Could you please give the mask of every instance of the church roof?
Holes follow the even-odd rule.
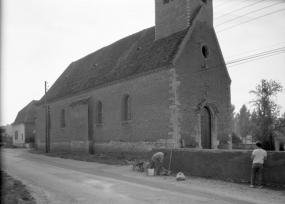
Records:
[[[155,27],[151,27],[122,39],[108,46],[102,48],[70,64],[53,85],[47,93],[47,101],[53,101],[73,95],[108,83],[134,75],[163,67],[171,63],[174,58],[183,39],[187,32],[187,29],[181,31],[155,41]],[[44,97],[40,100],[39,104],[44,103]]]
[[[12,124],[12,125],[16,125],[20,123],[33,123],[35,122],[36,112],[36,108],[35,103],[38,101],[34,100],[32,101],[20,111],[19,111],[15,120]]]

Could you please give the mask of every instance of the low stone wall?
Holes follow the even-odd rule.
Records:
[[[234,143],[233,145],[233,149],[237,149],[248,150],[252,150],[256,149],[256,144],[246,144],[238,143]]]
[[[50,145],[50,150],[51,152],[62,151],[74,153],[92,153],[93,149],[92,144],[90,141],[72,141],[70,142],[51,142]],[[40,142],[38,141],[36,145],[37,145],[37,149],[46,151],[45,150],[46,148],[46,143]]]
[[[71,148],[71,152],[74,153],[88,153],[86,154],[90,153],[94,153],[93,152],[92,142],[90,141],[71,141],[70,146]]]
[[[135,144],[129,143],[122,144],[118,143],[108,143],[103,144],[94,144],[95,154],[107,154],[127,159],[137,159],[150,160],[151,156],[158,151],[167,152],[164,163],[164,168],[169,169],[170,156],[172,153],[170,167],[171,171],[176,172],[183,172],[190,175],[213,178],[238,181],[241,182],[249,182],[251,175],[251,168],[252,162],[251,157],[252,151],[246,150],[203,150],[186,148],[180,149],[173,149],[171,154],[171,149],[161,148],[150,148],[154,144],[148,143]],[[266,160],[264,165],[263,182],[269,184],[285,185],[285,152],[268,152],[268,159]]]
[[[172,148],[174,144],[172,140],[167,142],[164,140],[158,140],[158,142],[118,142],[112,141],[108,143],[95,143],[94,146],[94,152],[97,153],[119,153],[126,152],[124,153],[130,152],[128,153],[141,152],[148,152],[150,151],[154,148]]]
[[[160,141],[156,142],[114,142],[112,141],[108,143],[95,143],[94,146],[94,153],[97,154],[105,154],[121,158],[130,159],[130,160],[135,159],[139,159],[148,160],[150,159],[150,155],[153,148],[161,148],[165,149],[167,146],[167,148],[172,147],[173,143],[167,143],[163,141],[161,143]]]
[[[71,141],[73,142],[51,143],[51,151],[63,151],[61,150],[76,152],[78,151],[88,153],[88,147],[94,150],[94,154],[107,154],[115,156],[119,158],[124,158],[129,160],[138,159],[149,160],[153,154],[159,151],[168,152],[164,162],[164,168],[168,169],[170,164],[171,171],[175,172],[179,172],[181,171],[187,174],[204,177],[216,178],[236,181],[249,182],[251,174],[251,168],[252,162],[251,157],[252,151],[246,150],[203,150],[186,148],[178,149],[165,148],[170,144],[155,142],[138,142],[134,143],[130,142],[126,143],[121,142],[99,143],[95,143],[92,148],[92,143],[85,141]],[[285,152],[268,152],[268,158],[264,164],[263,183],[285,185]],[[37,143],[38,147],[45,149],[45,143]],[[171,164],[170,161],[170,154],[171,158]]]
[[[170,169],[175,172],[179,172],[181,171],[187,174],[204,177],[217,178],[222,179],[239,181],[246,182],[250,182],[251,172],[251,168],[252,162],[251,157],[252,151],[234,150],[207,150],[185,149],[172,149],[172,155],[171,160]],[[268,158],[264,164],[264,168],[263,179],[264,183],[274,184],[278,184],[285,185],[285,152],[268,152]],[[167,149],[153,149],[150,154],[160,151],[167,151],[168,153],[165,159],[164,164],[164,168],[168,169],[169,164],[170,160],[171,150]]]
[[[157,142],[118,142],[112,141],[108,143],[96,143],[94,144],[95,152],[97,151],[114,152],[141,152],[150,151],[154,148],[164,148],[168,147],[167,143]]]
[[[50,145],[50,151],[53,152],[58,151],[71,152],[71,146],[70,142],[51,142]]]

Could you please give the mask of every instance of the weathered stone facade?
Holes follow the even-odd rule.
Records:
[[[212,1],[202,1],[174,0],[164,5],[162,0],[156,0],[156,26],[155,31],[151,28],[128,37],[71,64],[52,87],[47,95],[51,118],[50,140],[51,150],[80,151],[91,153],[101,151],[115,152],[134,151],[148,151],[152,148],[176,148],[187,147],[203,149],[208,148],[217,149],[220,142],[227,143],[229,132],[230,85],[231,81],[226,68],[213,26],[212,9]],[[41,99],[37,111],[37,137],[38,147],[45,148],[45,110]],[[130,97],[131,111],[131,120],[123,120],[124,109],[123,100],[126,95]],[[102,123],[98,123],[97,103],[102,102]],[[61,127],[61,111],[65,109],[65,127]],[[176,21],[181,22],[176,28]],[[104,54],[109,57],[104,61]],[[113,53],[113,58],[106,54]],[[125,46],[119,49],[120,43]],[[204,115],[205,109],[208,115]]]
[[[206,107],[210,110],[211,118],[211,148],[216,149],[221,139],[224,142],[228,141],[228,136],[230,132],[229,122],[230,120],[229,109],[231,105],[230,90],[230,85],[231,81],[224,63],[221,51],[213,28],[202,22],[197,21],[194,26],[190,35],[186,37],[183,51],[178,55],[175,64],[177,76],[177,81],[180,83],[178,91],[178,96],[180,105],[179,107],[182,114],[182,118],[180,123],[182,139],[186,141],[186,146],[194,147],[197,146],[201,149],[201,124],[200,120],[202,107]],[[203,46],[207,46],[209,50],[209,55],[207,59],[203,56],[202,49]]]
[[[115,84],[96,89],[90,92],[78,95],[62,100],[54,102],[49,104],[51,112],[51,149],[57,149],[58,143],[67,142],[72,142],[73,145],[75,141],[91,141],[95,144],[108,144],[114,142],[145,142],[160,143],[163,145],[166,141],[161,142],[161,139],[167,140],[173,138],[168,135],[170,128],[169,99],[171,95],[169,86],[171,82],[170,77],[171,75],[169,69],[166,69],[128,80],[124,80]],[[121,103],[121,99],[126,93],[131,97],[132,107],[132,117],[131,121],[122,121],[121,116],[122,112]],[[37,135],[40,143],[44,143],[45,128],[45,119],[44,121],[45,109],[39,105],[38,109],[37,126]],[[103,109],[103,124],[96,124],[95,121],[96,114],[95,107],[98,100],[102,101]],[[60,127],[60,110],[65,108],[66,124],[65,128]],[[76,102],[88,98],[88,102],[80,104],[70,105]],[[45,147],[43,144],[39,146]]]
[[[213,21],[213,17],[212,0],[204,0],[206,1],[198,0],[170,0],[166,3],[162,0],[155,0],[155,7],[156,11],[155,15],[156,33],[156,39],[162,38],[191,26],[197,14],[202,6],[204,7],[207,13],[209,19],[208,23],[212,25]]]

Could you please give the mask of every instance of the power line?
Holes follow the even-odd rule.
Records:
[[[206,71],[208,72],[206,73],[215,71],[225,68],[223,67],[228,65],[228,63],[227,62],[216,66],[208,67],[207,69],[203,69],[198,71],[187,74],[182,75],[178,75],[181,77],[189,75],[199,74]],[[246,63],[257,60],[268,57],[280,54],[285,53],[285,52],[279,52],[281,53],[276,53],[263,56],[258,58],[254,57],[250,60],[246,59],[248,60],[242,60],[245,62],[240,61],[240,63],[236,64],[229,65],[229,67],[235,66]]]
[[[207,72],[216,71],[223,68],[225,66],[229,65],[229,67],[235,66],[240,64],[247,63],[252,61],[261,59],[263,58],[272,56],[280,54],[285,53],[285,50],[284,50],[277,52],[273,53],[268,53],[270,52],[275,50],[269,50],[267,55],[260,55],[263,53],[259,53],[255,55],[249,56],[247,56],[247,59],[242,58],[234,60],[237,61],[234,63],[230,61],[231,62],[226,62],[215,66],[209,67],[207,68]],[[203,72],[206,70],[198,70],[200,71],[189,73],[192,74],[200,74],[198,73]],[[184,76],[184,75],[180,75],[180,76]],[[256,56],[259,55],[261,56]],[[189,74],[184,74],[187,75]]]
[[[218,65],[209,67],[207,69],[203,69],[195,72],[192,72],[188,74],[180,75],[180,77],[186,76],[190,74],[199,74],[199,73],[207,71],[208,72],[216,71],[220,69],[223,69],[223,67],[229,65],[229,67],[235,66],[240,64],[247,63],[252,61],[261,59],[263,58],[272,56],[280,54],[285,53],[285,50],[281,50],[277,52],[272,52],[275,50],[267,50],[268,54],[264,55],[261,55],[266,52],[264,52],[249,56],[247,56],[247,59],[241,58],[234,60],[237,62],[233,63],[229,62],[222,63]],[[236,64],[237,63],[239,64]]]
[[[222,10],[217,11],[220,12],[226,10],[231,7],[233,7],[245,2],[246,1],[248,0],[244,0],[240,2],[231,6],[226,8]]]
[[[227,65],[231,66],[235,66],[236,63],[242,64],[243,63],[245,63],[256,60],[280,54],[285,53],[285,47],[282,47],[282,48],[271,50],[267,50],[269,51],[259,53],[242,58],[241,58],[227,62],[223,63],[222,64],[210,67],[207,68],[208,71],[215,71],[218,70],[214,68],[216,68],[223,67]],[[199,71],[195,72],[190,73],[193,74],[202,72],[204,71]],[[179,76],[183,76],[185,75],[181,75]],[[210,70],[208,69],[211,68]],[[189,74],[184,74],[187,75]],[[241,63],[239,63],[240,61]],[[233,62],[234,61],[236,62]]]
[[[219,5],[213,8],[216,8],[228,3],[234,0],[230,0],[226,2]]]
[[[280,52],[268,55],[264,56],[254,59],[253,59],[243,62],[237,64],[229,65],[229,67],[231,67],[246,63],[257,60],[262,59],[268,57],[269,57],[280,54],[285,53],[285,51],[281,52]]]
[[[269,57],[280,54],[285,53],[285,51],[281,51],[283,52],[270,53],[267,55],[257,57],[249,56],[248,55],[248,59],[244,60],[242,60],[242,58],[236,60],[238,64],[234,64],[234,63],[229,65],[229,67],[231,67],[246,63],[257,60],[264,58]],[[184,77],[190,75],[199,74],[203,72],[207,72],[207,73],[220,70],[224,68],[224,66],[228,65],[229,62],[225,62],[227,63],[222,63],[222,64],[210,67],[209,67],[206,69],[202,69],[198,71],[193,72],[181,75],[178,76],[180,77]],[[169,81],[168,77],[167,79],[162,79],[156,82],[158,82]],[[153,87],[156,85],[150,85],[152,86],[145,87],[143,88],[148,89]],[[273,50],[269,50],[266,52],[275,51]],[[261,54],[263,53],[259,53],[257,54]],[[238,63],[239,62],[241,63]]]
[[[261,59],[268,56],[272,56],[278,54],[283,53],[285,50],[276,51],[274,50],[270,50],[266,52],[268,53],[266,55],[265,52],[256,54],[254,55],[249,56],[242,58],[241,58],[234,60],[224,63],[221,64],[216,66],[210,67],[209,68],[216,70],[216,69],[213,68],[218,68],[222,66],[230,65],[231,66],[237,63],[245,61],[244,62],[244,63],[249,62],[249,60],[257,59]]]
[[[260,9],[250,12],[238,17],[232,19],[224,22],[220,24],[214,26],[216,27],[226,23],[234,20],[245,16],[249,14],[254,13],[256,12],[270,7],[281,3],[284,3],[284,1],[280,2],[279,2],[266,7],[264,7]]]
[[[233,11],[229,13],[223,15],[214,19],[215,20],[228,15],[235,12],[243,9],[254,5],[259,3],[263,1],[264,1],[266,0],[261,0],[261,1],[251,4],[247,6],[241,8]]]
[[[260,18],[266,16],[271,15],[271,14],[279,12],[285,10],[285,9],[280,9],[282,10],[277,10],[277,11],[266,14],[255,18],[244,22],[236,25],[234,26],[229,27],[225,29],[218,31],[217,33],[224,31],[237,26],[241,25],[246,23]]]
[[[269,47],[276,46],[277,45],[284,44],[285,42],[282,42],[275,44],[260,48],[249,51],[248,52],[240,53],[236,55],[229,56],[228,58],[232,58],[232,57],[241,55],[252,52],[258,50],[263,49]]]
[[[237,60],[233,60],[228,62],[227,64],[235,63],[236,61],[240,60],[244,60],[249,59],[255,57],[261,56],[273,53],[283,51],[285,51],[285,49],[284,49],[285,47],[282,47],[283,48],[278,48],[276,49],[263,52],[259,53],[249,56],[241,58]]]
[[[250,62],[254,60],[262,59],[262,58],[271,56],[280,54],[285,52],[285,50],[279,50],[281,51],[266,54],[252,57],[250,58],[244,59],[237,61],[229,63],[227,63],[228,66],[232,66],[240,63],[241,64],[248,62]]]

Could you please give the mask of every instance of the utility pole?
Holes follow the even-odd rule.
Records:
[[[47,117],[48,120],[47,121],[47,131],[48,145],[48,153],[50,153],[50,107],[48,104],[47,109],[48,112]]]
[[[49,144],[48,133],[48,128],[49,130],[48,124],[49,126],[48,121],[48,110],[46,97],[47,87],[47,83],[45,80],[45,124],[46,122],[45,128],[46,126],[45,130],[46,146],[46,153],[50,152],[49,151],[49,147],[48,142]]]

